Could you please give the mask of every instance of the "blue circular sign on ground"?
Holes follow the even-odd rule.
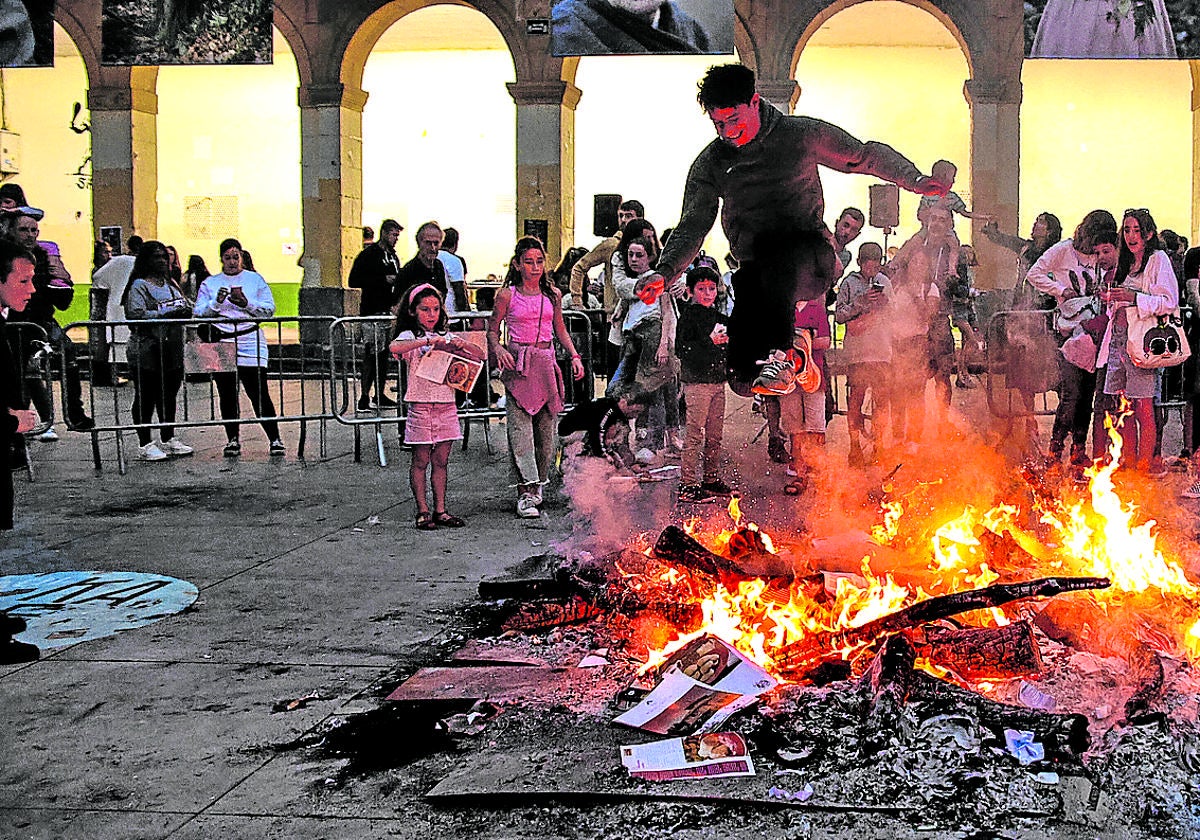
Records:
[[[166,576],[134,572],[66,571],[36,574],[0,576],[0,609],[25,619],[29,627],[15,638],[46,650],[113,635],[120,631],[150,624],[186,609],[198,598],[198,589],[191,583]]]

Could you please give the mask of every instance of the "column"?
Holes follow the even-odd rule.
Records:
[[[546,227],[547,263],[553,266],[572,243],[575,220],[574,149],[574,114],[582,92],[566,81],[510,82],[507,87],[517,106],[516,131],[516,235],[523,235],[529,223],[534,229],[543,223]]]
[[[93,190],[93,215],[95,227],[119,225],[125,238],[135,233],[148,240],[157,236],[157,97],[155,91],[157,72],[154,68],[113,68],[105,84],[94,85],[88,90],[92,144]]]
[[[1200,166],[1200,60],[1189,60],[1188,63],[1193,86],[1191,96],[1193,161],[1191,187],[1191,213],[1190,226],[1187,232],[1190,247],[1200,244],[1200,177],[1197,173],[1197,166]]]
[[[786,114],[793,114],[801,92],[798,82],[792,79],[775,80],[769,79],[758,79],[756,83],[756,89],[760,96]]]
[[[1018,223],[1020,163],[1020,105],[1022,94],[1021,82],[1018,75],[1010,78],[974,79],[966,81],[964,91],[972,113],[971,146],[971,209],[991,215],[1005,232],[1016,232]],[[1012,253],[992,244],[979,232],[983,222],[973,221],[973,241],[983,270],[979,276],[981,289],[1010,288],[1014,280]]]
[[[361,248],[362,186],[362,114],[368,95],[365,91],[338,83],[300,86],[301,134],[302,219],[304,250],[300,260],[303,270],[302,287],[341,287],[355,257]]]

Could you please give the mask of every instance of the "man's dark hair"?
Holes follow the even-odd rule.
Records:
[[[443,229],[443,237],[442,250],[451,251],[458,246],[459,238],[459,233],[455,227],[447,227]]]
[[[644,218],[645,214],[645,209],[643,204],[637,200],[630,199],[620,203],[619,209],[625,211],[631,211],[635,213],[638,218]]]
[[[143,238],[137,235],[132,235],[127,239],[126,246],[126,250],[128,254],[136,257],[144,242]]]
[[[362,226],[362,236],[364,240],[373,240],[375,236],[375,233],[373,228],[369,226]]]
[[[1108,244],[1113,246],[1119,248],[1120,244],[1120,235],[1115,229],[1111,230],[1105,229],[1095,233],[1092,245],[1094,247],[1100,244]]]
[[[1109,231],[1117,232],[1117,223],[1112,214],[1106,210],[1098,209],[1090,212],[1085,216],[1076,229],[1073,239],[1076,246],[1086,246],[1090,243],[1094,244],[1102,233]]]
[[[1180,244],[1180,238],[1177,232],[1167,229],[1160,232],[1159,235],[1165,251],[1172,252],[1178,251]]]
[[[403,227],[395,220],[390,218],[385,220],[381,223],[380,230],[380,234],[383,235],[393,230],[402,231]]]
[[[0,239],[0,283],[7,283],[15,261],[19,259],[23,259],[36,266],[36,260],[33,254],[25,247],[14,241],[6,239]]]
[[[866,220],[864,213],[859,209],[855,207],[846,207],[839,216],[838,219],[847,216],[853,218],[861,224],[865,224]]]
[[[753,71],[743,65],[737,63],[712,66],[698,84],[697,100],[702,108],[707,111],[718,108],[726,108],[749,104],[755,94],[755,76]]]

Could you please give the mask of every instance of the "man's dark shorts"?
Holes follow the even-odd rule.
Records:
[[[759,234],[752,249],[756,259],[743,263],[733,276],[735,303],[729,320],[727,359],[730,386],[735,393],[746,396],[761,366],[759,362],[776,349],[784,350],[792,346],[795,310],[798,301],[820,298],[823,305],[825,294],[835,281],[836,257],[827,239],[819,232],[799,232],[794,230]]]

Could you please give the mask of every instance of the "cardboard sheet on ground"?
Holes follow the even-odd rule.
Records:
[[[18,640],[34,644],[43,650],[64,647],[79,642],[113,635],[120,631],[143,626],[180,612],[193,603],[198,596],[198,589],[189,582],[160,575],[131,572],[66,571],[62,572],[0,576],[0,608],[27,619],[27,630],[18,636]]]
[[[469,700],[487,700],[520,704],[570,702],[572,697],[590,698],[590,704],[600,704],[620,686],[616,680],[606,680],[594,669],[528,667],[509,665],[483,665],[479,666],[423,668],[395,689],[386,699],[393,701],[419,702]]]
[[[775,687],[779,683],[763,669],[744,657],[735,649],[716,637],[704,636],[693,641],[667,659],[661,669],[662,679],[636,706],[617,717],[614,722],[662,735],[678,736],[714,731],[733,714],[753,704],[759,695]]]

